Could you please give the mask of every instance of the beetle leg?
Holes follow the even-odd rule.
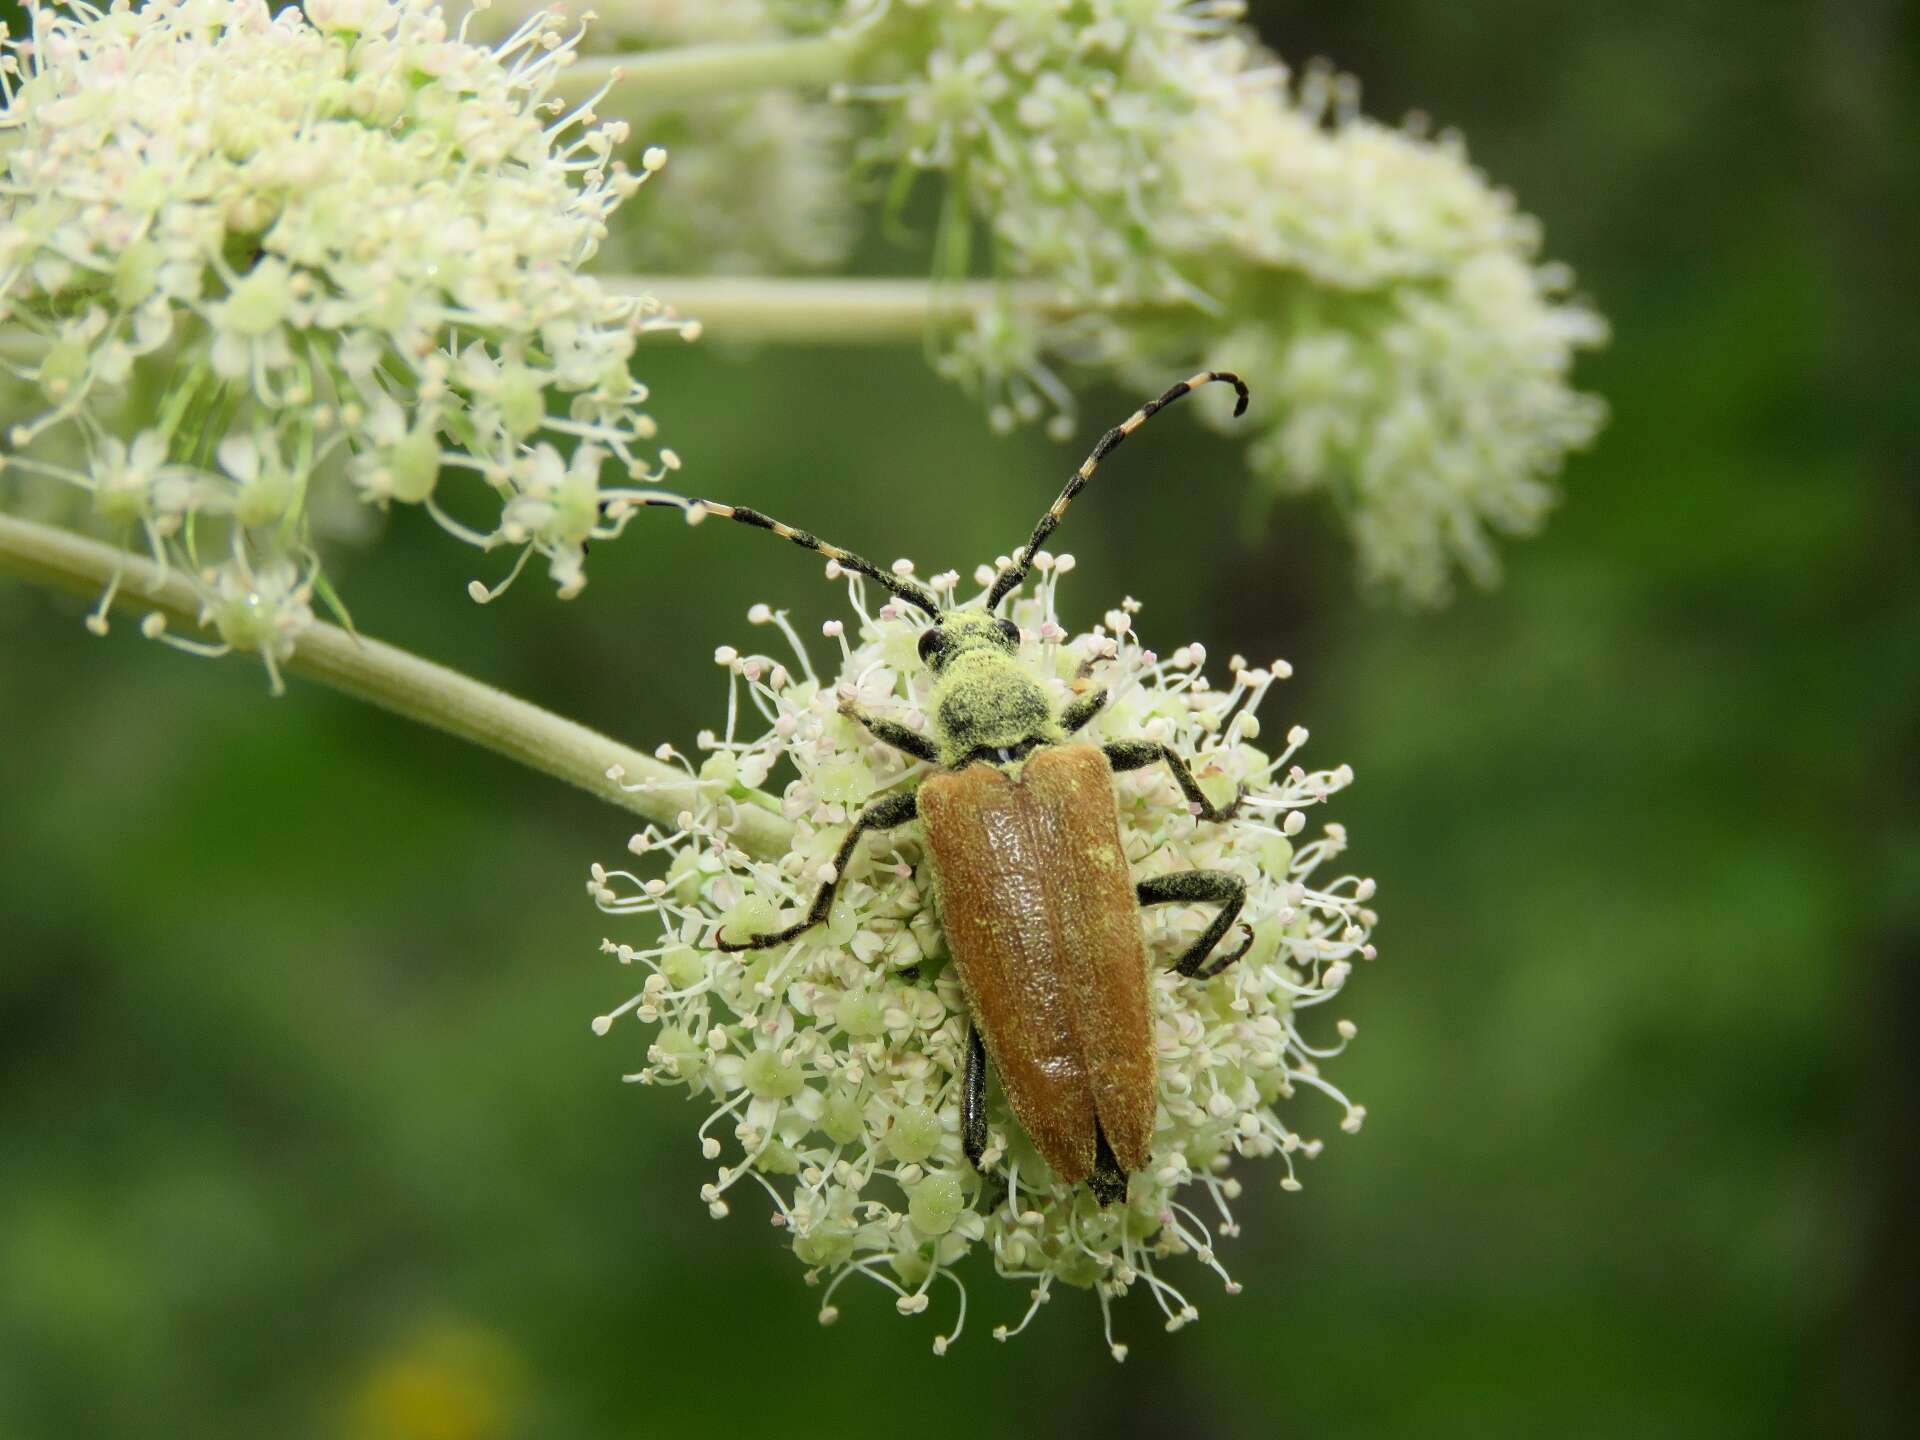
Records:
[[[1210,821],[1224,821],[1235,816],[1246,793],[1244,787],[1238,790],[1233,801],[1223,807],[1216,807],[1201,790],[1184,760],[1171,747],[1151,741],[1117,741],[1102,747],[1114,771],[1119,772],[1139,769],[1164,761],[1188,801],[1195,807],[1199,818]]]
[[[908,791],[889,796],[877,802],[858,817],[841,844],[833,862],[834,878],[821,884],[806,918],[780,931],[751,937],[738,943],[721,939],[716,929],[712,942],[716,949],[728,952],[767,948],[788,942],[828,917],[837,886],[863,834],[868,830],[892,828],[917,818],[917,795]]]
[[[982,1038],[977,1025],[970,1025],[968,1046],[963,1085],[962,1112],[962,1144],[967,1158],[978,1173],[987,1174],[982,1159],[988,1140],[987,1105],[987,1059]]]
[[[1246,883],[1227,871],[1194,870],[1139,881],[1135,891],[1141,906],[1170,903],[1217,903],[1222,907],[1204,934],[1173,965],[1174,972],[1189,978],[1209,979],[1223,971],[1248,951],[1255,935],[1251,927],[1242,922],[1246,937],[1235,950],[1208,963],[1208,958],[1235,922],[1245,901]]]
[[[982,1161],[989,1138],[987,1116],[987,1058],[981,1033],[976,1025],[970,1024],[967,1055],[963,1079],[961,1131],[963,1150],[969,1162],[984,1182],[974,1207],[981,1213],[990,1214],[1006,1201],[1010,1190],[1006,1176],[998,1170],[989,1170]]]
[[[938,747],[931,739],[895,722],[868,716],[844,701],[839,707],[839,712],[862,725],[878,740],[921,761],[936,762],[939,757]]]
[[[1064,709],[1058,722],[1064,734],[1072,735],[1089,723],[1106,706],[1109,696],[1104,689],[1077,698]]]
[[[1128,1177],[1114,1153],[1102,1127],[1096,1122],[1096,1150],[1094,1170],[1088,1180],[1088,1185],[1096,1200],[1103,1207],[1126,1199],[1128,1187]]]

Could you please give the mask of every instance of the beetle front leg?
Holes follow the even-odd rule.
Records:
[[[1102,747],[1115,773],[1143,768],[1164,761],[1188,801],[1196,808],[1199,818],[1210,821],[1225,821],[1236,814],[1245,796],[1244,786],[1238,789],[1232,802],[1223,807],[1216,807],[1202,791],[1184,760],[1170,746],[1148,741],[1117,741]]]
[[[870,830],[892,828],[917,818],[917,795],[909,790],[880,800],[859,816],[844,839],[834,858],[834,877],[822,884],[806,917],[785,929],[735,942],[723,940],[717,929],[712,942],[718,950],[729,952],[766,948],[785,943],[827,918],[840,880],[863,834]]]
[[[1141,880],[1136,887],[1137,900],[1143,906],[1170,903],[1217,903],[1222,907],[1204,934],[1189,948],[1171,968],[1182,976],[1206,980],[1218,975],[1247,952],[1255,937],[1251,927],[1241,923],[1247,937],[1235,950],[1208,963],[1208,958],[1235,922],[1244,904],[1247,886],[1239,877],[1224,871],[1195,870]]]
[[[1108,702],[1108,692],[1101,690],[1080,697],[1071,702],[1062,712],[1059,721],[1062,732],[1067,735],[1075,734],[1098,715]]]
[[[838,707],[840,713],[862,725],[878,740],[919,760],[931,763],[939,760],[938,748],[931,739],[896,722],[867,716],[849,703],[844,702]]]

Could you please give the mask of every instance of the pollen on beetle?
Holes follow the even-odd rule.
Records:
[[[846,864],[828,917],[781,947],[726,953],[714,941],[774,932],[806,914],[851,820],[874,801],[916,784],[925,767],[846,718],[843,704],[910,727],[930,711],[932,678],[915,656],[921,618],[887,615],[859,577],[843,574],[852,613],[826,630],[834,662],[818,668],[797,631],[770,609],[784,654],[718,653],[727,676],[726,727],[700,735],[700,758],[671,755],[693,800],[675,823],[641,832],[636,868],[594,866],[587,890],[623,932],[610,951],[641,977],[640,990],[593,1021],[595,1033],[632,1034],[645,1059],[630,1080],[685,1089],[700,1113],[692,1143],[718,1167],[699,1198],[716,1217],[754,1191],[811,1279],[823,1282],[820,1321],[833,1323],[851,1277],[880,1285],[903,1317],[923,1315],[951,1286],[953,1322],[930,1341],[937,1354],[961,1338],[968,1307],[958,1263],[976,1249],[1024,1295],[993,1336],[1018,1336],[1057,1291],[1091,1290],[1114,1355],[1115,1299],[1142,1291],[1168,1329],[1196,1318],[1180,1269],[1203,1267],[1236,1293],[1216,1247],[1240,1231],[1233,1206],[1247,1182],[1298,1190],[1298,1166],[1321,1152],[1320,1128],[1357,1129],[1364,1112],[1320,1074],[1355,1032],[1321,1011],[1371,950],[1373,882],[1346,869],[1344,828],[1306,824],[1351,778],[1345,767],[1307,770],[1297,727],[1279,752],[1261,750],[1227,717],[1259,708],[1278,679],[1273,669],[1236,666],[1219,689],[1205,683],[1198,645],[1161,660],[1134,635],[1070,634],[1057,618],[1062,556],[1010,605],[1023,660],[1059,709],[1091,682],[1112,696],[1084,733],[1094,743],[1151,735],[1187,754],[1206,787],[1246,794],[1232,823],[1199,824],[1164,768],[1123,773],[1114,782],[1125,855],[1110,857],[1140,879],[1192,869],[1226,870],[1245,882],[1252,944],[1240,961],[1209,982],[1183,979],[1167,968],[1212,918],[1200,905],[1145,909],[1160,1111],[1149,1166],[1132,1176],[1126,1201],[1102,1208],[1085,1187],[1060,1184],[995,1093],[984,1178],[962,1151],[959,1108],[969,1021],[916,826],[870,834]],[[771,805],[795,824],[790,850],[777,858],[750,858],[728,831],[742,803]]]

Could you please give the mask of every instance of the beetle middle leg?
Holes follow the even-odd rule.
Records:
[[[1212,821],[1225,821],[1236,814],[1245,795],[1244,787],[1237,792],[1233,801],[1223,807],[1216,807],[1203,792],[1182,757],[1169,746],[1151,741],[1116,741],[1102,747],[1115,773],[1143,768],[1159,762],[1166,763],[1176,782],[1201,819]]]
[[[735,942],[724,940],[716,930],[713,943],[718,950],[730,952],[764,948],[786,943],[827,918],[840,880],[862,836],[870,830],[891,828],[915,819],[918,814],[917,795],[908,791],[886,797],[864,811],[849,830],[834,858],[834,877],[822,883],[806,917],[785,929]]]
[[[1145,879],[1136,884],[1137,899],[1142,906],[1172,903],[1204,904],[1217,903],[1221,908],[1207,929],[1172,967],[1175,972],[1188,978],[1209,979],[1220,973],[1246,953],[1255,938],[1251,927],[1242,922],[1245,938],[1236,949],[1207,963],[1210,956],[1235,922],[1243,906],[1246,893],[1245,881],[1226,871],[1195,870]]]

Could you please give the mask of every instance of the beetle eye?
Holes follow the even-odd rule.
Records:
[[[923,630],[917,643],[917,649],[919,657],[923,663],[931,663],[933,656],[943,645],[943,636],[938,626],[934,625]]]
[[[1020,637],[1020,632],[1018,626],[1010,620],[1005,618],[996,619],[996,626],[1000,631],[1013,646],[1017,647]]]

